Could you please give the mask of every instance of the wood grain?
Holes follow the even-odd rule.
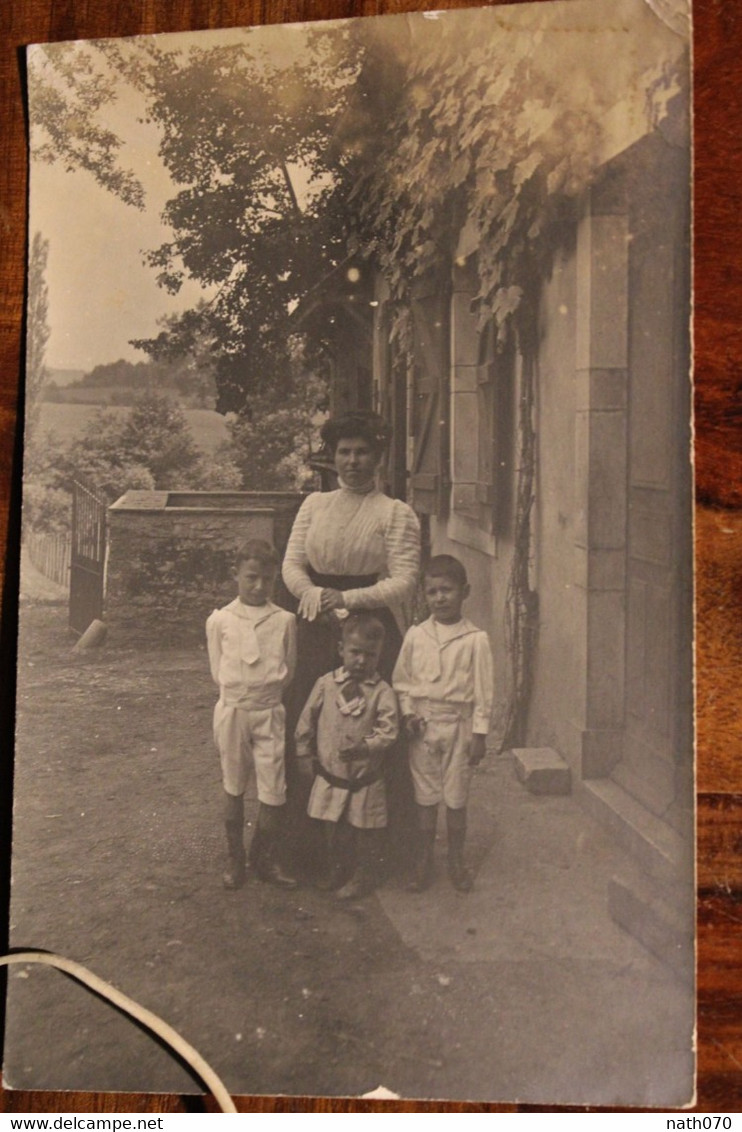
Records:
[[[7,0],[0,8],[0,237],[0,538],[7,547],[2,645],[4,767],[1,781],[0,824],[9,829],[9,742],[12,714],[19,475],[17,428],[21,363],[26,225],[26,157],[21,48],[30,42],[269,23],[469,6],[466,0],[117,0]],[[698,0],[694,5],[695,270],[694,365],[699,410],[696,447],[698,473],[727,489],[729,502],[742,502],[742,441],[738,425],[742,364],[742,76],[742,9],[732,0]],[[739,735],[724,722],[738,712],[742,671],[728,673],[720,691],[717,671],[701,668],[698,673],[699,855],[698,1003],[699,1053],[698,1112],[740,1111],[742,1104],[742,763],[739,757]],[[213,1111],[213,1104],[175,1096],[0,1092],[0,1111],[153,1112]],[[496,1106],[433,1105],[326,1100],[240,1098],[241,1111],[449,1111],[513,1111]],[[0,879],[0,909],[7,904],[7,860]],[[699,540],[696,554],[700,568],[712,550]],[[719,703],[719,693],[734,711],[706,710],[706,703]],[[730,617],[740,619],[739,596]]]

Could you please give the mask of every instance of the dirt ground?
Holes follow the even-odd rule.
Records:
[[[394,1064],[396,1085],[440,1096],[443,1070],[441,1035],[449,1031],[452,1013],[481,1014],[484,980],[473,971],[453,995],[434,964],[423,964],[402,942],[372,900],[344,907],[307,886],[289,894],[252,879],[240,893],[225,893],[219,885],[223,860],[219,769],[209,730],[214,701],[204,652],[128,653],[110,649],[76,655],[66,632],[64,606],[27,605],[22,618],[16,808],[22,815],[15,829],[12,934],[15,945],[41,946],[75,957],[140,1001],[152,1004],[152,984],[160,988],[156,1009],[218,1064],[227,1081],[244,1092],[355,1094],[383,1082]],[[193,1085],[148,1038],[130,1033],[120,1018],[50,972],[30,968],[12,981],[8,1081],[16,1086],[88,1088],[105,1083],[122,1090],[142,1088],[143,1069],[150,1091],[193,1091]],[[445,1088],[484,1088],[461,1076],[471,1050],[445,1050]],[[26,1024],[30,1010],[48,1019],[39,1032]],[[384,1002],[385,1033],[376,1033],[379,1003]],[[197,1002],[197,1021],[185,1022]]]
[[[109,642],[96,652],[72,652],[64,605],[25,601],[21,617],[11,945],[55,950],[82,962],[170,1022],[214,1065],[233,1093],[354,1096],[383,1085],[404,1097],[568,1103],[649,1103],[666,1081],[690,1079],[691,997],[660,964],[610,922],[605,905],[606,880],[616,866],[615,850],[571,798],[533,798],[516,782],[510,766],[489,756],[479,773],[470,813],[469,858],[478,872],[474,894],[455,894],[446,879],[439,839],[439,875],[431,892],[412,897],[393,878],[378,895],[346,906],[306,885],[288,893],[252,879],[236,894],[221,889],[223,858],[219,768],[210,733],[214,697],[204,650],[134,653]],[[9,1087],[187,1093],[201,1089],[153,1040],[72,982],[51,970],[29,967],[10,974],[5,1076]]]

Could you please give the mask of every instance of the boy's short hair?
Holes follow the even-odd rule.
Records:
[[[371,612],[358,611],[350,613],[342,622],[342,637],[343,641],[353,632],[363,637],[366,641],[374,643],[383,643],[386,633],[384,625],[380,619]]]
[[[454,556],[446,554],[442,554],[431,557],[424,566],[422,570],[422,582],[430,578],[437,577],[444,577],[463,587],[468,584],[467,572],[463,564]]]
[[[256,560],[264,567],[269,567],[277,571],[279,564],[279,555],[275,548],[265,540],[254,538],[247,540],[240,545],[235,554],[234,565],[236,570],[244,562],[250,559]]]

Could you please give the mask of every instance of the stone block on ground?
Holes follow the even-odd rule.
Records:
[[[545,747],[541,748],[513,748],[514,763],[517,777],[531,793],[542,795],[565,795],[571,793],[571,771],[565,760],[552,748]]]
[[[79,638],[73,647],[73,651],[77,652],[99,647],[105,642],[107,634],[107,625],[102,621],[97,619],[92,621],[86,630]]]

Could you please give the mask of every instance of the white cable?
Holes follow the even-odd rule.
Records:
[[[189,1064],[194,1071],[212,1093],[222,1112],[227,1113],[237,1113],[236,1108],[227,1089],[219,1077],[200,1054],[174,1029],[159,1017],[127,996],[82,965],[65,957],[51,953],[27,951],[0,956],[0,966],[7,966],[15,963],[40,964],[53,967],[67,973],[132,1017],[143,1023]]]

